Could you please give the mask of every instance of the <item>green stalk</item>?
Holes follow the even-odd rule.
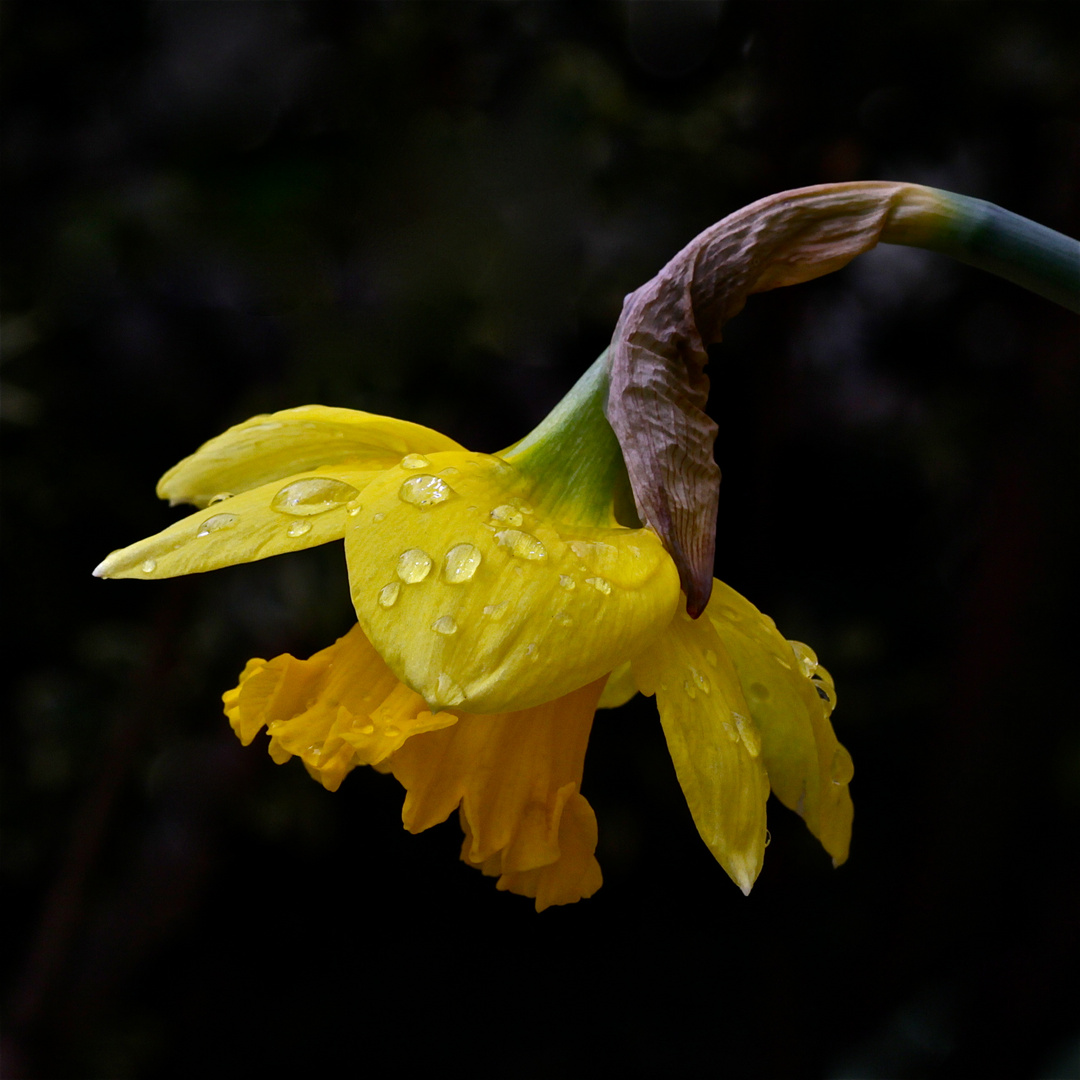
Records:
[[[929,198],[913,200],[920,204],[916,215],[908,216],[907,205],[881,235],[882,242],[916,246],[940,252],[1006,279],[1080,314],[1080,242],[986,201],[932,188],[921,188]]]

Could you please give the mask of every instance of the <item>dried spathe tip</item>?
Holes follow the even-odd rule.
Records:
[[[678,568],[689,614],[696,618],[704,609],[711,593],[720,472],[712,456],[718,426],[704,413],[709,389],[706,346],[721,341],[721,326],[741,310],[750,294],[813,279],[833,271],[876,245],[889,227],[897,228],[914,214],[923,217],[939,193],[911,184],[871,182],[814,186],[776,194],[735,212],[695,238],[650,281],[627,297],[612,341],[610,389],[605,413],[620,442],[640,517],[657,531]]]

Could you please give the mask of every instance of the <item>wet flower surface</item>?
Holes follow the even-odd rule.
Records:
[[[601,885],[595,815],[581,791],[586,747],[596,707],[620,704],[637,690],[655,696],[677,774],[700,834],[733,880],[748,893],[761,867],[766,838],[765,805],[769,792],[800,813],[838,865],[846,858],[851,823],[850,760],[831,729],[832,683],[808,647],[786,642],[766,616],[718,581],[704,618],[689,620],[675,565],[652,530],[618,523],[610,484],[566,481],[543,440],[521,443],[498,456],[472,453],[431,429],[366,413],[312,406],[254,418],[211,441],[164,476],[158,494],[201,508],[160,533],[110,555],[95,572],[102,577],[156,578],[203,571],[344,539],[357,626],[312,658],[253,659],[224,699],[228,719],[245,746],[265,727],[274,761],[296,757],[330,791],[358,764],[392,773],[406,789],[403,824],[416,833],[458,812],[465,835],[461,858],[497,879],[500,888],[535,898],[537,910],[589,896]]]

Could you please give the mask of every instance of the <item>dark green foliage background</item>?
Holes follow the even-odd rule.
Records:
[[[1080,747],[1076,694],[1078,328],[1076,317],[990,277],[924,253],[883,248],[829,279],[754,299],[712,357],[722,483],[717,572],[819,653],[840,688],[836,727],[856,759],[852,861],[837,873],[794,815],[774,805],[767,865],[749,900],[731,885],[695,835],[648,700],[597,718],[583,788],[599,815],[605,886],[592,901],[539,915],[459,863],[456,822],[411,839],[401,829],[395,781],[361,770],[334,795],[232,739],[217,702],[250,655],[310,654],[351,625],[341,546],[171,583],[102,583],[89,576],[100,557],[174,519],[152,494],[157,476],[205,439],[254,413],[315,401],[405,416],[492,451],[529,430],[606,344],[624,296],[699,231],[738,206],[780,189],[840,179],[907,179],[985,198],[1077,236],[1079,51],[1072,3],[243,3],[2,4],[3,393],[5,1076],[124,1078],[468,1070],[471,1075],[720,1075],[736,1077],[1077,1076]]]

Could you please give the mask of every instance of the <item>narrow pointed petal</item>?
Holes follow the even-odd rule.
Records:
[[[366,634],[395,673],[435,708],[457,708],[478,713],[513,712],[556,698],[604,676],[663,632],[681,598],[675,566],[651,530],[568,526],[535,512],[515,470],[494,456],[453,452],[428,455],[425,467],[394,466],[376,478],[364,492],[364,512],[346,531],[346,549],[354,606]]]
[[[733,663],[751,715],[761,733],[762,753],[773,791],[783,804],[801,815],[838,866],[846,860],[849,849],[853,812],[848,786],[853,770],[849,753],[838,742],[829,719],[836,699],[831,679],[808,646],[785,640],[773,623],[742,596],[718,580],[706,614]]]
[[[285,654],[271,661],[253,660],[247,665],[237,686],[222,696],[227,717],[244,746],[249,744],[264,725],[270,737],[269,752],[278,764],[299,755],[311,775],[333,792],[356,765],[381,763],[415,735],[451,726],[458,719],[449,713],[430,714],[421,698],[398,682],[356,626],[333,645],[304,661]]]
[[[395,463],[407,454],[462,449],[454,440],[421,425],[355,410],[311,405],[253,417],[212,439],[167,472],[158,484],[157,495],[173,504],[188,503],[204,507],[219,493],[238,494],[280,479],[329,466],[348,464],[351,468],[376,471]]]
[[[766,841],[766,802],[769,792],[769,781],[761,755],[760,736],[744,699],[736,673],[708,619],[692,622],[682,614],[672,622],[666,634],[632,662],[641,693],[655,694],[667,743],[681,787],[700,835],[734,882],[748,894],[761,869]]]
[[[157,534],[110,554],[93,572],[97,577],[157,579],[202,572],[316,546],[344,537],[347,524],[363,511],[363,489],[380,473],[346,466],[295,474],[242,493],[188,515]]]
[[[416,833],[442,822],[459,806],[466,837],[462,852],[463,860],[500,880],[497,887],[535,898],[538,911],[551,904],[570,903],[594,893],[602,879],[594,855],[596,840],[595,818],[586,800],[578,793],[592,720],[603,682],[599,680],[560,699],[515,714],[462,715],[453,727],[411,739],[389,761],[391,770],[407,791],[402,817],[407,830]]]

